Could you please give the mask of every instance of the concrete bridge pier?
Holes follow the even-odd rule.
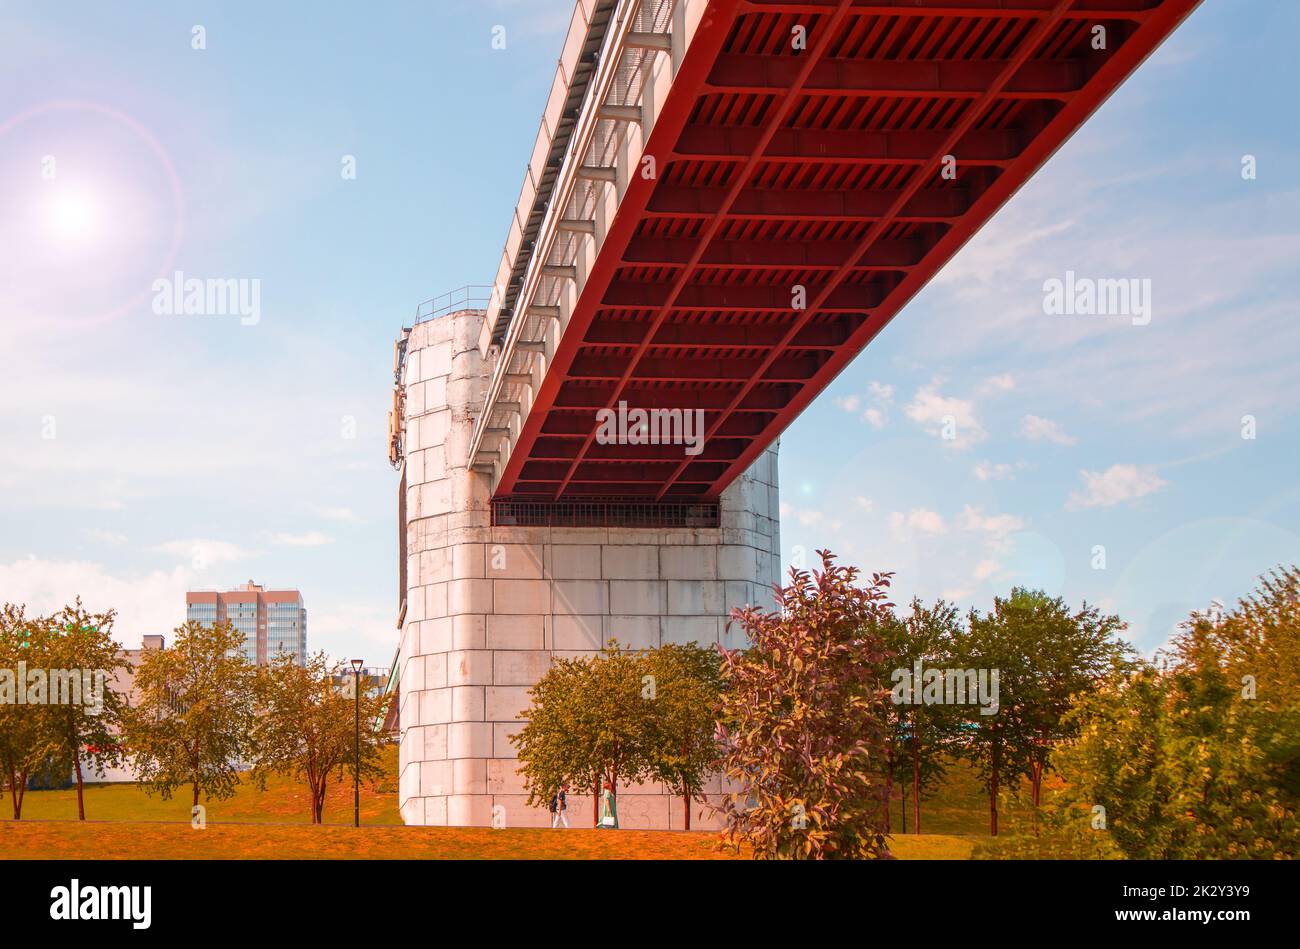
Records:
[[[493,526],[488,477],[468,469],[474,418],[481,409],[494,357],[479,354],[482,311],[466,310],[417,324],[410,333],[400,383],[403,389],[405,608],[401,625],[400,732],[400,808],[406,824],[472,826],[536,826],[550,823],[545,808],[528,808],[509,737],[522,725],[517,715],[529,705],[528,689],[557,658],[595,654],[611,637],[633,648],[672,642],[741,646],[744,634],[726,619],[731,608],[751,603],[769,606],[780,569],[777,451],[775,445],[721,495],[716,526],[683,528]],[[619,788],[620,823],[625,828],[681,828],[681,800],[649,785]],[[574,792],[569,800],[571,825],[591,826],[591,796]],[[716,819],[706,806],[692,807],[693,827],[716,827]]]

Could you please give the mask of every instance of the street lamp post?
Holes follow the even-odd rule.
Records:
[[[359,741],[359,721],[360,693],[359,678],[363,663],[363,659],[352,659],[351,664],[354,674],[354,695],[355,717],[354,748],[354,826],[359,828],[359,768],[360,764]]]

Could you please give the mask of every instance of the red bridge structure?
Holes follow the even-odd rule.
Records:
[[[473,441],[474,466],[491,476],[494,498],[549,501],[618,496],[656,502],[717,498],[1197,5],[1198,0],[713,0],[622,3],[583,0],[578,9],[588,29],[570,34],[492,295],[483,343],[501,350]],[[595,411],[619,405],[704,411],[706,441],[698,456],[664,445],[600,444]]]

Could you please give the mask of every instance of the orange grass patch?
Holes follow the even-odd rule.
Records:
[[[0,859],[620,859],[730,859],[735,855],[716,850],[716,833],[629,831],[412,827],[360,827],[257,825],[211,825],[200,831],[187,824],[46,822],[0,822]]]

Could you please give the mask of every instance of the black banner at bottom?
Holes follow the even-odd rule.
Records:
[[[200,933],[215,936],[290,925],[294,934],[345,932],[359,926],[362,937],[426,924],[450,935],[472,920],[492,934],[570,932],[575,914],[586,923],[682,925],[681,914],[697,917],[701,932],[738,933],[788,922],[894,927],[922,936],[929,926],[944,935],[1001,923],[1046,925],[1056,932],[1136,931],[1185,933],[1193,927],[1227,937],[1257,923],[1279,925],[1285,918],[1283,900],[1293,905],[1297,879],[1293,863],[1055,862],[953,862],[887,861],[871,863],[639,862],[336,861],[40,861],[8,861],[0,867],[0,904],[13,933],[37,928],[99,930],[127,939]]]

